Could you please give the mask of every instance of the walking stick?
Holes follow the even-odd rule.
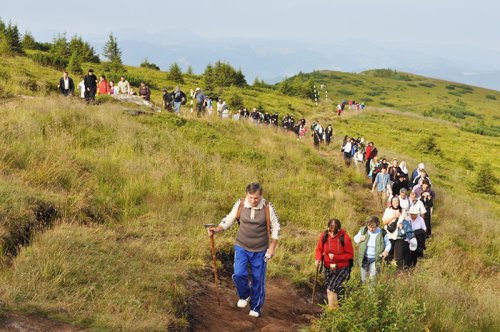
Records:
[[[386,258],[387,257],[382,256],[381,271],[381,275],[384,275],[385,264]]]
[[[314,282],[313,287],[312,298],[311,303],[315,304],[314,303],[314,300],[316,288],[318,275],[319,269],[319,263],[317,267],[316,265],[316,269]]]
[[[216,263],[216,256],[214,239],[214,235],[212,234],[211,233],[210,238],[212,255],[213,263],[214,280],[216,293],[218,304],[220,307],[220,299],[218,285],[218,279]],[[207,229],[210,227],[214,227],[217,225],[213,224],[206,224],[203,226]]]

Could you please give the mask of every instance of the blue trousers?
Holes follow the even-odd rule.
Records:
[[[235,246],[234,271],[233,278],[239,298],[244,299],[250,297],[250,310],[252,310],[260,313],[260,308],[263,306],[265,297],[265,280],[267,263],[264,260],[266,250],[259,252],[251,252],[246,250],[239,246]],[[249,282],[248,273],[248,266],[250,266],[251,276],[251,282]]]

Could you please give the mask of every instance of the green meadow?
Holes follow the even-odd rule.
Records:
[[[320,71],[296,76],[273,87],[221,88],[217,93],[224,97],[239,94],[247,108],[257,107],[282,116],[288,113],[334,127],[335,134],[332,146],[315,150],[310,139],[298,142],[293,134],[243,121],[222,120],[215,117],[198,119],[188,114],[181,117],[168,113],[149,114],[146,108],[103,99],[96,105],[89,106],[77,98],[62,98],[55,93],[60,71],[38,65],[26,57],[0,57],[0,221],[1,252],[0,291],[1,310],[37,313],[91,330],[158,331],[189,328],[190,283],[211,278],[210,245],[202,224],[218,222],[228,212],[250,181],[262,181],[266,197],[275,204],[283,226],[276,258],[269,265],[269,276],[290,279],[296,287],[311,290],[314,273],[313,254],[319,232],[325,227],[328,218],[338,217],[351,235],[355,233],[369,214],[382,214],[373,207],[365,175],[344,167],[339,151],[342,136],[349,135],[374,141],[381,156],[406,160],[410,169],[423,160],[438,197],[434,208],[434,235],[423,258],[412,273],[396,274],[390,268],[373,293],[358,287],[359,273],[356,269],[350,282],[350,296],[337,313],[326,312],[311,323],[310,330],[325,331],[401,331],[490,331],[500,329],[499,223],[500,131],[500,92],[386,70],[376,70],[358,74]],[[167,72],[127,66],[126,77],[151,84],[153,102],[161,105],[161,88],[173,88],[177,83],[167,79]],[[282,85],[321,84],[319,106],[306,97],[283,94]],[[358,113],[350,111],[338,119],[334,108],[343,98],[364,101],[368,108]],[[219,250],[230,252],[236,229],[217,237]],[[201,75],[184,75],[183,91],[203,86]],[[92,66],[98,76],[103,70],[102,65],[84,64],[83,69]],[[141,116],[132,116],[130,109],[148,113]],[[77,84],[81,77],[71,75]]]

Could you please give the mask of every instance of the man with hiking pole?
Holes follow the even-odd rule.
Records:
[[[280,224],[277,214],[273,205],[262,197],[263,189],[259,183],[250,183],[246,189],[246,196],[235,203],[231,211],[221,222],[217,227],[209,227],[207,230],[210,237],[231,227],[235,221],[239,220],[239,228],[235,243],[234,271],[233,278],[239,298],[236,307],[245,308],[250,302],[250,317],[260,317],[265,297],[265,277],[267,265],[267,261],[275,255],[276,246],[279,238]],[[248,277],[248,266],[250,266],[251,276],[251,282]]]

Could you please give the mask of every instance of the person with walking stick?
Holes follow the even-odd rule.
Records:
[[[260,316],[265,297],[265,279],[267,263],[275,254],[277,243],[279,239],[280,223],[274,206],[263,197],[263,187],[258,183],[251,183],[246,188],[246,196],[236,202],[230,212],[220,223],[217,227],[207,227],[209,237],[228,229],[238,220],[240,225],[235,242],[234,272],[233,277],[239,299],[236,307],[243,308],[250,304],[249,316],[256,317]],[[248,277],[248,269],[250,265],[251,282]]]
[[[331,309],[338,309],[338,295],[342,290],[344,281],[349,280],[354,252],[351,239],[345,230],[341,228],[341,222],[337,219],[331,219],[328,223],[328,229],[320,234],[315,253],[315,263],[316,267],[323,263],[325,274],[325,283],[327,290],[328,307]]]
[[[354,238],[354,242],[360,244],[358,250],[356,261],[356,265],[360,266],[361,274],[361,281],[364,285],[368,274],[370,279],[373,283],[376,281],[376,277],[381,268],[381,264],[391,249],[391,243],[385,230],[379,228],[380,223],[379,218],[375,216],[367,217],[366,226],[361,228]]]

